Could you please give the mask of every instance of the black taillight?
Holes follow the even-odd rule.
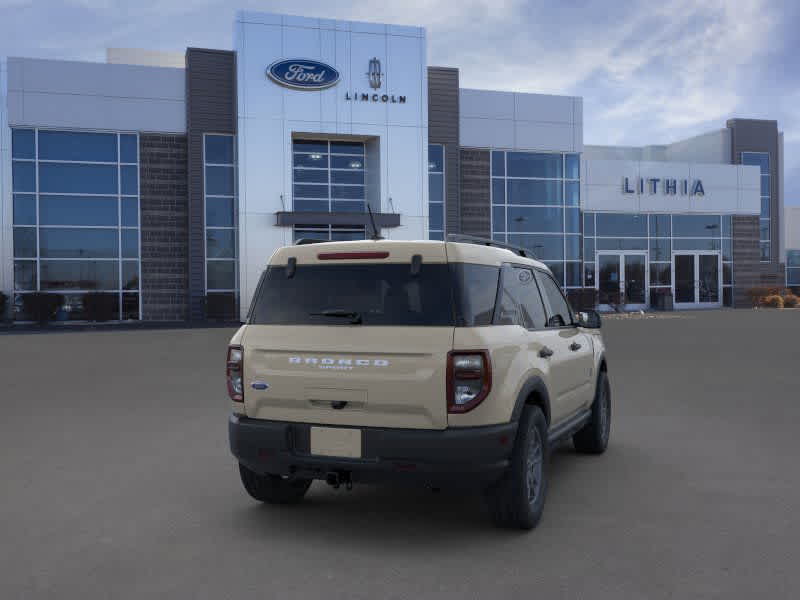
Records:
[[[237,402],[243,402],[243,350],[242,346],[233,345],[228,347],[226,374],[228,393],[231,400]]]
[[[491,364],[488,351],[482,350],[470,350],[468,351],[452,351],[448,353],[447,374],[447,408],[449,413],[464,413],[473,409],[487,397],[491,388]]]

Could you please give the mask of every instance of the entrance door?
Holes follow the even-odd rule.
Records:
[[[719,252],[682,252],[673,254],[673,279],[674,305],[676,309],[683,308],[714,308],[722,306],[720,256]]]
[[[648,279],[647,270],[647,257],[646,252],[626,251],[624,252],[598,252],[596,269],[599,306],[600,310],[612,310],[618,306],[626,310],[639,310],[647,307],[647,298]]]

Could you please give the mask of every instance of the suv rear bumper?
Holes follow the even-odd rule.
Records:
[[[229,418],[229,436],[231,452],[244,465],[255,472],[324,480],[329,473],[336,472],[355,482],[417,481],[427,483],[484,485],[500,478],[508,466],[517,428],[517,422],[489,426],[435,430],[362,428],[362,458],[357,459],[310,455],[310,424],[261,420],[234,414]]]

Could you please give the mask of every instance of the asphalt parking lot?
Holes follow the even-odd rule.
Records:
[[[611,446],[603,457],[583,457],[564,447],[552,458],[551,483],[543,522],[530,534],[493,529],[479,497],[457,492],[361,486],[349,492],[314,483],[304,504],[288,508],[262,507],[245,495],[227,447],[227,404],[223,376],[228,329],[109,331],[0,335],[0,483],[0,598],[416,598],[800,598],[800,480],[798,427],[800,416],[800,311],[740,310],[609,320],[604,323],[614,400]]]

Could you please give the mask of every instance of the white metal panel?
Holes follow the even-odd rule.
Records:
[[[497,120],[482,118],[476,118],[460,117],[460,145],[464,147],[491,148],[514,148],[514,120]]]
[[[519,121],[534,121],[556,123],[573,123],[573,98],[568,96],[561,96],[538,94],[514,93],[515,112],[514,118]]]
[[[285,165],[290,165],[291,158],[286,152],[284,146],[284,121],[272,119],[240,119],[239,168],[239,186],[240,211],[244,213],[274,213],[282,209],[280,198],[282,193],[288,205],[289,199],[282,175]]]
[[[284,117],[289,120],[322,121],[321,106],[323,96],[317,91],[299,90],[278,86],[274,82],[266,80],[265,85],[281,89],[284,96]],[[304,58],[316,60],[322,60],[321,51],[321,31],[317,28],[290,27],[284,26],[282,33],[282,58]],[[316,20],[307,20],[314,23],[316,27]],[[338,69],[337,65],[332,65]]]
[[[423,153],[423,146],[420,132],[417,128],[396,126],[390,126],[387,131],[388,169],[385,169],[388,183],[387,196],[391,197],[398,213],[411,216],[423,216],[423,204],[427,203],[428,192],[427,187],[416,174],[420,168],[419,158]],[[427,155],[427,142],[424,150]]]
[[[268,25],[276,25],[280,26],[282,23],[282,15],[278,14],[252,11],[237,11],[237,21],[245,23],[250,23]]]
[[[459,110],[461,118],[467,118],[471,117],[493,119],[514,119],[514,93],[469,89],[460,89],[459,98]]]
[[[406,103],[388,103],[387,123],[392,124],[410,126],[419,126],[422,103],[426,100],[427,92],[423,87],[423,74],[424,48],[420,43],[419,37],[387,36],[388,48],[388,59],[384,86],[377,92],[397,98],[402,95],[406,97]]]
[[[364,22],[354,21],[350,21],[350,32],[356,33],[375,34],[379,36],[385,36],[387,33],[387,27],[385,24]]]
[[[514,148],[522,150],[538,150],[552,152],[569,152],[574,151],[573,125],[569,123],[559,123],[536,121],[522,121],[516,120],[514,124]]]
[[[374,57],[381,61],[382,68],[389,76],[391,68],[404,69],[404,63],[398,63],[396,67],[387,63],[387,40],[385,35],[373,35],[369,33],[360,33],[352,32],[351,36],[351,49],[349,67],[351,73],[352,87],[351,92],[364,93],[368,92],[372,95],[381,91],[370,88],[367,74],[370,60]],[[352,119],[354,123],[379,124],[386,124],[388,119],[388,105],[380,102],[374,102],[352,101]],[[339,92],[344,93],[345,89]]]

